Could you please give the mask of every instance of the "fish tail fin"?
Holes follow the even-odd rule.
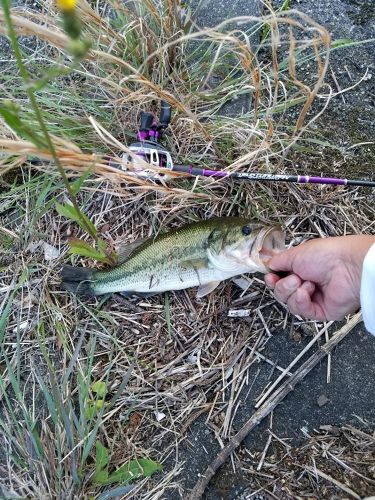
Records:
[[[64,289],[74,294],[85,296],[91,296],[91,297],[96,295],[94,288],[95,283],[94,278],[95,271],[91,269],[80,267],[76,267],[68,265],[64,266],[61,272],[61,280],[62,278],[61,287]]]

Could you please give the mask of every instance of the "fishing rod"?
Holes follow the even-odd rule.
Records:
[[[128,171],[125,165],[116,163],[112,165],[125,171],[130,175],[162,181],[172,178],[168,174],[145,168],[144,163],[161,168],[176,172],[186,173],[193,176],[198,176],[220,178],[231,178],[247,182],[282,182],[304,184],[339,185],[358,186],[375,188],[375,181],[369,180],[358,180],[328,177],[321,177],[315,176],[259,173],[239,172],[228,172],[224,170],[217,170],[200,168],[189,165],[175,165],[169,152],[160,143],[171,120],[171,107],[166,101],[161,101],[161,106],[159,119],[152,113],[142,112],[140,118],[140,126],[137,135],[138,141],[129,145],[130,154],[124,152],[123,159],[132,165],[132,171]]]
[[[369,187],[375,188],[375,181],[360,180],[352,179],[298,175],[269,174],[265,173],[233,172],[229,172],[221,170],[216,170],[204,169],[186,165],[173,165],[172,171],[188,173],[188,174],[197,176],[225,178],[227,177],[250,182],[283,182],[304,184],[307,183],[333,185],[345,185]]]

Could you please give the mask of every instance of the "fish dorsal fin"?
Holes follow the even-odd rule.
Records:
[[[200,285],[197,291],[197,298],[201,298],[207,295],[217,288],[221,281],[213,281],[203,285]]]
[[[122,243],[118,246],[117,255],[117,264],[121,264],[128,260],[134,251],[143,244],[151,238],[148,238],[150,237],[146,238],[139,239],[131,243]]]

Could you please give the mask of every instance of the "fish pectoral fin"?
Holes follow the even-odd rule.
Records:
[[[213,281],[206,284],[202,285],[199,286],[197,292],[197,298],[201,298],[205,296],[210,293],[217,288],[217,286],[222,282],[220,281]]]
[[[120,243],[117,250],[117,264],[121,264],[123,263],[130,258],[131,254],[140,246],[150,239],[151,238],[143,238],[135,241],[131,243]]]

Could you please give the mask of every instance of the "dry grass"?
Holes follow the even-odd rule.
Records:
[[[246,451],[241,454],[241,463],[249,481],[249,487],[237,500],[249,500],[254,497],[255,492],[261,495],[282,500],[286,500],[298,498],[317,498],[321,499],[344,498],[363,498],[373,494],[375,483],[375,442],[373,433],[367,428],[365,433],[351,426],[336,427],[328,425],[322,427],[311,435],[306,435],[306,440],[303,446],[296,448],[289,445],[287,440],[278,440],[277,436],[273,435],[274,446],[261,465],[260,460],[260,454],[252,454]]]
[[[57,214],[54,203],[66,201],[66,193],[48,152],[33,146],[2,124],[0,179],[2,189],[0,193],[0,337],[1,341],[0,382],[2,445],[5,453],[0,466],[3,491],[31,498],[103,497],[103,488],[93,483],[95,440],[99,440],[110,449],[112,468],[134,458],[149,457],[162,462],[174,456],[188,426],[204,412],[220,443],[232,436],[240,389],[250,384],[247,368],[262,359],[261,351],[277,329],[287,326],[289,314],[272,296],[259,277],[248,277],[248,290],[228,281],[206,299],[197,301],[194,289],[134,302],[115,295],[107,299],[80,302],[59,289],[59,269],[68,259],[68,237],[88,238],[80,229]],[[54,140],[59,158],[70,179],[92,167],[92,176],[83,183],[78,200],[110,248],[195,220],[220,215],[251,214],[256,221],[282,224],[292,245],[310,237],[373,231],[373,207],[365,191],[329,187],[248,185],[178,176],[167,185],[135,179],[108,165],[120,155],[135,133],[139,111],[156,109],[160,98],[167,100],[175,109],[167,143],[176,161],[239,169],[280,170],[292,166],[278,164],[320,110],[311,111],[311,103],[323,84],[328,62],[330,42],[327,31],[299,12],[273,13],[263,19],[246,17],[200,32],[186,13],[181,17],[170,14],[182,8],[180,2],[163,1],[163,17],[152,0],[137,4],[138,13],[112,1],[107,4],[117,9],[117,15],[107,19],[85,1],[79,3],[87,34],[97,43],[73,75],[52,81],[36,94]],[[15,10],[13,20],[19,34],[37,36],[47,44],[28,56],[28,67],[36,79],[41,76],[40,59],[49,66],[57,59],[63,66],[72,62],[63,50],[67,40],[57,24],[52,4],[46,1],[40,13]],[[181,466],[177,461],[174,469],[138,482],[125,498],[157,499],[177,482]],[[95,398],[90,385],[97,380],[106,381],[108,405],[90,419],[85,412]],[[252,107],[236,119],[222,115],[219,108],[233,97],[249,96]],[[4,80],[1,91],[24,104],[22,86],[12,92]],[[300,58],[315,64],[307,82],[301,75]],[[271,26],[270,37],[259,46],[257,35],[266,21]],[[245,319],[227,317],[229,309],[249,309]],[[25,105],[20,114],[32,124],[36,122]],[[296,109],[294,122],[286,111]],[[304,322],[297,320],[294,328],[302,328]],[[99,265],[86,259],[86,265]]]

